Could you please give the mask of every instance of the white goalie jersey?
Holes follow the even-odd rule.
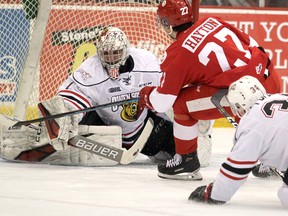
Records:
[[[89,58],[81,64],[79,68],[60,86],[58,94],[64,98],[65,102],[79,110],[93,106],[115,102],[120,102],[129,99],[138,98],[141,88],[148,85],[153,86],[159,86],[161,75],[160,69],[157,58],[151,53],[145,50],[132,48],[127,49],[134,66],[132,70],[120,74],[117,80],[110,79],[105,68],[104,69],[97,54]],[[122,129],[123,144],[127,146],[132,145],[134,141],[132,137],[143,128],[145,119],[147,115],[147,110],[144,110],[137,119],[137,109],[138,101],[97,110],[98,115],[106,125],[119,125]],[[79,116],[79,120],[81,119],[83,115]]]

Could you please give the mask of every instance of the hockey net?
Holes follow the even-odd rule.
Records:
[[[155,22],[157,4],[156,0],[137,0],[131,1],[117,0],[23,0],[0,0],[0,96],[1,100],[0,113],[22,119],[32,119],[38,117],[37,106],[39,102],[50,98],[56,94],[58,86],[88,57],[96,53],[95,42],[99,31],[106,26],[113,26],[120,27],[127,35],[132,46],[146,49],[152,52],[158,57],[162,55],[165,49],[171,42],[167,35],[158,30]]]

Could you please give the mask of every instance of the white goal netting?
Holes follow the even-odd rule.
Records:
[[[155,21],[157,4],[156,0],[106,0],[102,1],[97,0],[0,0],[0,96],[1,100],[0,113],[22,119],[30,119],[37,118],[36,108],[39,101],[51,98],[56,92],[59,85],[88,57],[96,53],[95,40],[100,29],[108,25],[119,27],[126,33],[133,46],[149,50],[159,57],[171,42],[169,38],[157,28]]]

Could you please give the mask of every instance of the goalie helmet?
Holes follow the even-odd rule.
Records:
[[[127,49],[129,45],[129,42],[125,34],[121,29],[114,27],[107,27],[101,32],[100,33],[97,43],[97,52],[99,56],[101,62],[104,68],[105,67],[106,68],[111,79],[117,79],[119,75],[119,69],[121,65],[125,64],[126,60],[128,57]]]
[[[231,84],[228,91],[227,98],[230,105],[232,111],[234,115],[238,115],[239,118],[243,117],[244,114],[249,111],[250,108],[254,105],[256,101],[262,98],[266,94],[266,90],[265,89],[259,81],[259,80],[254,77],[250,76],[243,76],[243,77],[236,81]]]
[[[166,27],[173,27],[181,25],[185,23],[192,22],[193,17],[192,14],[192,7],[188,1],[189,0],[162,0],[159,5],[157,11],[157,20],[158,24],[160,24]]]

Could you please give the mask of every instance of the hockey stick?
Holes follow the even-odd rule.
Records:
[[[64,113],[61,113],[53,115],[47,115],[47,116],[36,119],[24,121],[20,121],[17,119],[10,117],[2,115],[0,115],[0,123],[5,125],[9,127],[17,127],[25,125],[29,125],[33,123],[46,121],[47,120],[59,118],[73,115],[78,114],[85,112],[95,111],[96,110],[113,106],[116,106],[131,102],[135,102],[139,100],[139,98],[132,98],[134,99],[129,99],[116,102],[108,103],[96,106],[83,109],[80,110],[76,110]]]
[[[221,89],[211,97],[211,101],[222,115],[236,128],[238,125],[237,123],[229,114],[222,106],[220,103],[221,99],[228,93],[228,89]]]
[[[82,136],[78,135],[70,139],[69,138],[68,145],[69,145],[84,151],[101,156],[102,157],[118,162],[121,164],[128,164],[132,162],[143,148],[148,138],[151,133],[154,124],[152,119],[150,118],[149,118],[141,134],[137,140],[132,146],[131,148],[127,150],[124,148],[118,148],[103,144]]]

